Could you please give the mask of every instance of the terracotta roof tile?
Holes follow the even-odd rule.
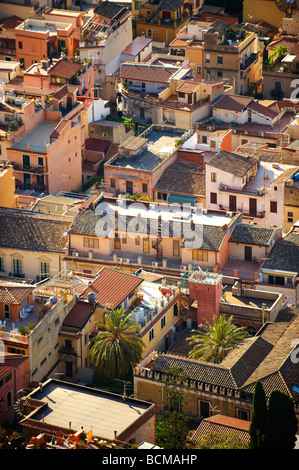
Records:
[[[16,354],[4,352],[4,358],[5,359],[0,362],[0,379],[2,379],[12,372],[16,369],[28,359],[28,357],[23,355],[24,354]]]
[[[154,190],[158,191],[162,191],[185,195],[195,195],[193,196],[205,195],[205,175],[202,167],[196,164],[178,159],[166,169],[156,184]]]
[[[66,233],[70,227],[71,223],[61,218],[58,219],[51,215],[30,213],[15,209],[0,208],[0,246],[19,249],[36,251],[63,252],[67,242]]]
[[[250,157],[246,157],[243,155],[225,151],[222,150],[216,153],[215,156],[210,159],[207,163],[207,165],[211,166],[226,172],[231,173],[237,176],[242,177],[257,163],[257,159]]]
[[[229,241],[235,243],[239,243],[255,245],[264,246],[268,246],[276,229],[273,227],[262,226],[258,226],[247,224],[240,223],[235,225],[231,234]]]
[[[33,291],[34,287],[22,286],[13,286],[8,283],[1,283],[0,286],[0,302],[2,302],[8,304],[14,304],[18,305],[22,303],[28,296]]]
[[[177,67],[168,67],[160,66],[123,63],[120,66],[120,77],[124,79],[148,82],[168,83],[171,77],[178,69]]]
[[[213,106],[214,109],[223,109],[235,111],[239,112],[244,111],[249,104],[249,103],[253,102],[253,98],[239,95],[223,95]]]
[[[94,310],[94,305],[88,302],[78,300],[69,312],[65,318],[63,322],[63,326],[74,327],[79,328],[80,330],[84,327]]]
[[[102,268],[99,272],[97,278],[93,281],[89,287],[87,287],[81,296],[81,298],[88,299],[88,293],[95,293],[97,303],[104,307],[111,309],[117,308],[132,291],[133,291],[142,283],[143,279],[133,275],[107,268]]]
[[[70,79],[77,73],[79,72],[82,67],[82,64],[74,62],[70,62],[66,60],[62,59],[57,62],[48,72],[48,74],[52,77],[57,77],[61,78]]]

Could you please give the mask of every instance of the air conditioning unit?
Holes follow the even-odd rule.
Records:
[[[207,126],[207,130],[212,131],[212,127],[211,126]]]
[[[232,129],[232,133],[235,134],[236,134],[237,130],[236,132],[236,129]]]
[[[264,132],[259,132],[259,136],[264,137]]]
[[[123,261],[123,259],[118,257],[116,258],[118,259],[116,259],[118,263],[122,263]]]
[[[232,217],[233,216],[233,212],[229,211],[227,212],[226,213],[227,218],[228,217]]]
[[[79,256],[79,252],[76,250],[71,250],[71,255],[74,256],[78,257]]]
[[[187,270],[187,267],[185,265],[181,265],[180,268],[180,270],[185,271]]]
[[[157,262],[152,262],[152,266],[154,267],[158,267],[159,265],[159,263]]]
[[[202,209],[202,214],[207,214],[208,212],[208,210],[206,209]]]
[[[122,260],[126,263],[130,263],[130,259],[126,258],[125,258]]]

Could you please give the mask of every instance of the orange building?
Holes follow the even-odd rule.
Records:
[[[22,69],[27,69],[34,63],[38,63],[44,60],[60,57],[63,52],[67,58],[74,57],[74,50],[75,46],[73,36],[73,25],[69,23],[54,22],[50,23],[44,20],[28,19],[15,28],[16,52],[17,59],[20,63]]]
[[[84,149],[84,109],[82,103],[77,102],[76,91],[78,87],[66,85],[53,95],[53,105],[45,109],[41,109],[31,115],[34,124],[28,132],[15,142],[10,142],[10,146],[7,150],[7,156],[13,166],[16,183],[16,187],[34,189],[38,191],[46,191],[55,195],[60,191],[71,191],[80,189],[82,182],[82,160]]]

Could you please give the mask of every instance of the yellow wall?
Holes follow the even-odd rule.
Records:
[[[18,203],[18,197],[14,194],[15,190],[15,180],[13,176],[13,170],[12,166],[3,165],[2,170],[0,166],[0,207],[7,207],[12,208],[17,207]]]
[[[285,17],[285,13],[279,10],[276,6],[274,0],[244,0],[243,5],[243,21],[249,22],[266,21],[274,26],[278,27],[282,23],[282,19]]]

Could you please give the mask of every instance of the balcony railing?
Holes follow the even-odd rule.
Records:
[[[177,100],[169,100],[167,99],[163,101],[161,99],[160,104],[161,106],[173,109],[181,110],[185,110],[187,109],[192,112],[194,110],[206,104],[211,101],[211,97],[209,96],[203,99],[200,99],[194,103],[188,104],[190,103],[184,103],[180,102]]]
[[[245,186],[242,188],[231,187],[224,185],[226,184],[221,183],[218,188],[220,192],[224,192],[240,194],[248,195],[258,197],[264,197],[266,193],[266,190],[260,189],[249,189]]]
[[[11,162],[14,171],[18,171],[22,172],[38,174],[44,174],[45,172],[45,166],[36,166],[38,167],[27,166],[21,165],[14,162]]]

